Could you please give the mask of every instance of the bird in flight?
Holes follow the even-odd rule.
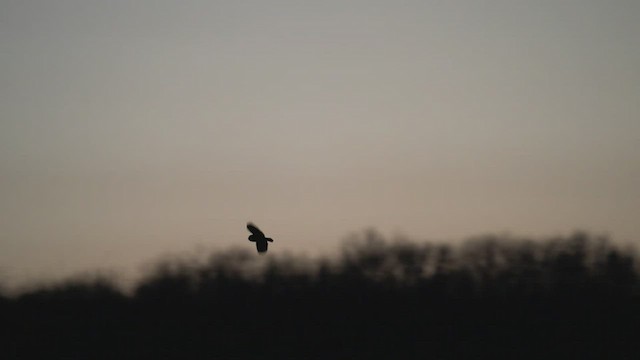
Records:
[[[252,233],[248,238],[249,241],[256,243],[256,248],[259,254],[266,253],[268,248],[268,242],[273,242],[273,239],[265,237],[264,233],[253,224],[252,222],[247,223],[247,229]]]

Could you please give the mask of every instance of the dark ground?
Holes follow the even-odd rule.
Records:
[[[34,290],[16,297],[0,297],[1,358],[8,359],[395,359],[637,359],[640,352],[640,284],[633,252],[620,250],[606,241],[581,234],[553,240],[531,241],[495,238],[478,239],[456,248],[423,243],[385,243],[374,233],[367,233],[358,240],[345,245],[340,259],[307,261],[294,257],[276,257],[274,251],[262,257],[250,252],[233,251],[212,256],[209,262],[196,265],[183,260],[159,264],[155,272],[142,281],[131,295],[125,295],[107,281],[71,282]]]

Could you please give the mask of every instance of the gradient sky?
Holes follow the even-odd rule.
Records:
[[[251,219],[275,240],[270,251],[328,252],[348,233],[373,226],[387,234],[402,233],[417,239],[458,239],[477,234],[509,232],[518,235],[554,235],[584,229],[625,241],[640,241],[640,1],[633,0],[447,1],[336,1],[211,1],[0,0],[0,283],[66,275],[83,269],[114,268],[135,271],[139,264],[165,253],[236,245],[247,246],[245,223]]]

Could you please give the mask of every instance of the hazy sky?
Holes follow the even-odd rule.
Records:
[[[491,232],[536,235],[566,234],[578,228],[611,235],[617,240],[640,240],[640,1],[569,0],[505,1],[347,1],[238,1],[0,0],[0,282],[67,274],[82,269],[105,268],[136,269],[136,265],[167,252],[247,245],[245,223],[251,219],[275,240],[270,251],[326,252],[334,248],[346,234],[372,225],[387,234],[402,233],[417,239],[454,239]]]

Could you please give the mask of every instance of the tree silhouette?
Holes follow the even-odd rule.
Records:
[[[539,241],[492,236],[477,238],[459,246],[402,241],[390,242],[371,230],[345,244],[339,258],[308,259],[294,256],[263,257],[240,249],[213,254],[207,261],[197,262],[187,259],[163,261],[126,296],[108,281],[70,282],[36,289],[14,297],[0,298],[0,328],[3,344],[3,359],[39,358],[68,359],[101,358],[143,359],[226,358],[315,358],[379,357],[451,359],[632,358],[636,355],[637,325],[640,321],[640,295],[635,253],[629,249],[624,251],[605,240],[579,233],[568,237]]]

